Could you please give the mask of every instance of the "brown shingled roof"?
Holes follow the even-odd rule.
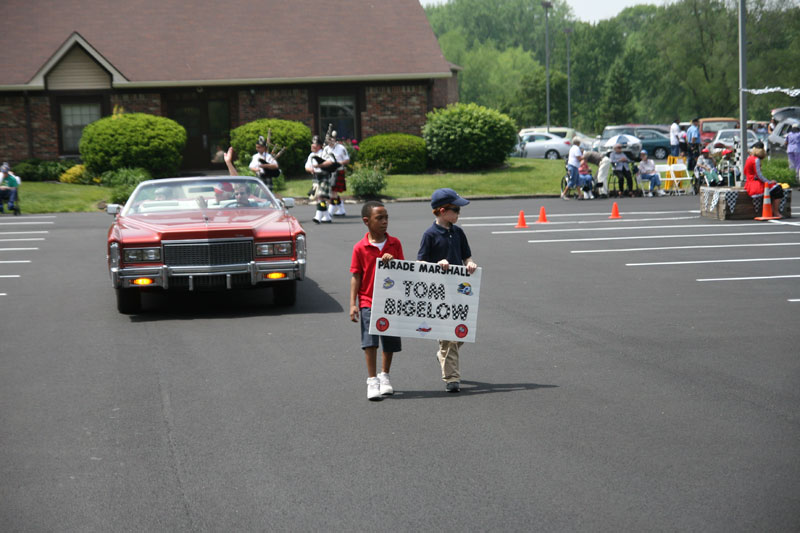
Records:
[[[21,86],[29,83],[61,46],[76,32],[123,76],[131,86],[179,84],[183,82],[260,82],[375,79],[406,79],[450,76],[450,67],[443,56],[418,0],[223,0],[194,0],[187,2],[167,0],[3,0],[0,4],[0,87]]]

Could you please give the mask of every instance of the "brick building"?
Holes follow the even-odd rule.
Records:
[[[5,24],[0,36],[0,160],[18,161],[30,157],[49,159],[77,156],[81,131],[86,124],[116,110],[143,112],[170,117],[186,127],[188,139],[184,155],[184,168],[213,168],[212,155],[228,143],[228,130],[258,118],[279,118],[304,122],[314,132],[323,132],[331,122],[343,137],[361,139],[378,133],[401,132],[419,135],[427,112],[457,100],[457,68],[445,60],[418,0],[339,0],[330,3],[319,0],[244,0],[176,2],[168,0],[5,0],[0,3],[0,19]]]

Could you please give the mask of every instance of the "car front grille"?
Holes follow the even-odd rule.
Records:
[[[223,275],[210,275],[206,276],[193,276],[192,283],[192,290],[198,291],[209,290],[219,290],[227,288],[227,276]],[[250,274],[231,274],[231,289],[237,289],[248,288],[252,286]],[[189,290],[190,286],[189,276],[170,276],[169,281],[169,288],[172,290]]]
[[[168,266],[211,266],[241,264],[246,264],[253,260],[253,240],[241,240],[239,241],[226,241],[168,244],[164,244],[164,263]]]

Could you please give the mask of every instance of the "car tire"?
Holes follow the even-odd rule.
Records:
[[[666,159],[668,154],[668,152],[665,148],[659,147],[654,150],[654,158],[657,159]]]
[[[139,290],[135,289],[116,289],[117,308],[119,313],[124,314],[138,314],[141,310],[141,294]]]
[[[297,288],[297,280],[291,280],[284,282],[276,283],[273,287],[273,301],[276,306],[287,307],[293,306],[296,302]]]
[[[555,160],[560,158],[559,153],[555,150],[548,150],[545,154],[545,159]]]

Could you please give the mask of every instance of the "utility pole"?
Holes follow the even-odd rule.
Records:
[[[546,67],[546,99],[547,131],[549,134],[550,128],[550,86],[549,63],[550,56],[549,53],[549,37],[548,14],[548,10],[554,6],[551,1],[542,1],[541,4],[545,11],[546,33],[545,37]]]
[[[744,89],[746,89],[746,48],[745,25],[746,11],[745,0],[738,0],[739,8],[739,18],[738,22],[739,38],[739,76],[740,138],[741,154],[739,158],[739,165],[740,175],[744,180],[744,165],[747,154],[747,118],[746,95]]]
[[[571,120],[571,86],[570,63],[570,35],[573,30],[568,27],[563,30],[566,36],[567,60],[567,70],[568,86],[567,90],[568,102],[568,127],[571,128],[572,127]]]

